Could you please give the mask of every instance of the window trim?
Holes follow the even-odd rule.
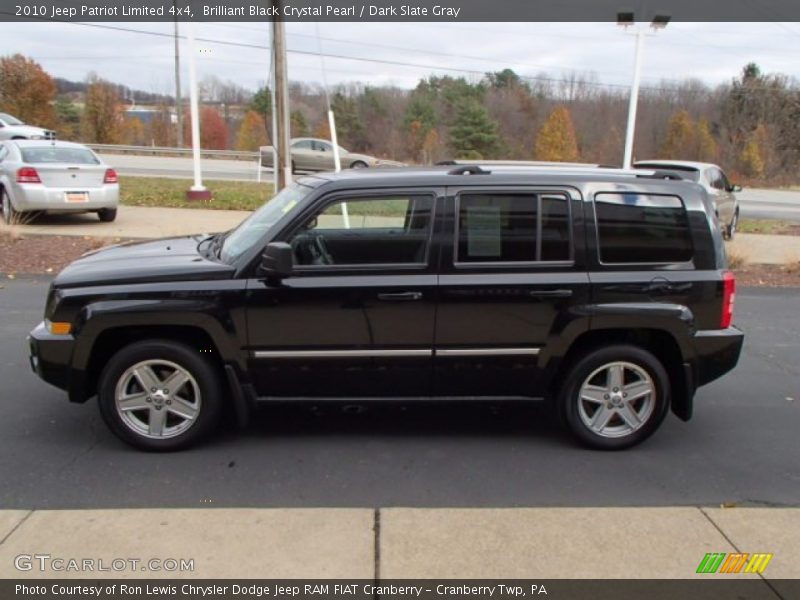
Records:
[[[324,197],[306,213],[298,217],[297,221],[291,223],[288,228],[281,232],[275,239],[289,243],[292,238],[309,218],[319,214],[333,204],[344,199],[366,199],[389,198],[404,195],[410,197],[428,197],[432,200],[430,220],[427,235],[425,239],[426,247],[424,258],[421,262],[405,263],[358,263],[323,265],[293,265],[293,275],[300,275],[308,273],[350,271],[369,272],[387,270],[424,270],[430,268],[430,259],[438,204],[438,194],[433,190],[395,190],[376,189],[378,190],[359,190],[353,193],[347,192],[334,192]]]
[[[506,268],[540,266],[544,267],[555,266],[573,266],[575,262],[575,252],[572,207],[573,198],[567,190],[532,189],[528,190],[520,188],[507,189],[499,188],[465,188],[460,190],[455,194],[454,215],[453,244],[452,248],[453,256],[453,266],[457,269],[468,269],[493,267]],[[537,256],[541,256],[542,233],[542,220],[541,216],[542,196],[552,195],[561,197],[565,200],[567,207],[569,258],[564,260],[505,261],[479,261],[463,262],[459,261],[458,250],[460,238],[460,212],[462,195],[488,195],[492,193],[505,196],[518,195],[536,196],[537,210],[537,229],[536,252]]]
[[[592,211],[596,241],[596,254],[598,263],[602,266],[671,266],[690,267],[694,268],[694,259],[696,254],[690,219],[689,211],[682,197],[675,194],[642,192],[622,191],[617,190],[615,191],[605,191],[595,192],[592,196]],[[599,229],[599,220],[597,214],[596,200],[598,196],[604,194],[622,195],[629,194],[675,198],[679,200],[686,216],[688,236],[691,247],[691,258],[686,261],[667,261],[645,262],[607,262],[602,260],[601,241]]]

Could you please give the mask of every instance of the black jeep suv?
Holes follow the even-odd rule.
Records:
[[[141,449],[168,450],[186,447],[210,433],[226,413],[243,425],[257,402],[271,400],[376,399],[549,399],[573,433],[585,444],[606,449],[629,447],[653,434],[670,409],[683,421],[691,417],[695,390],[736,366],[744,335],[731,325],[735,291],[713,206],[701,186],[664,173],[593,168],[508,168],[471,165],[414,169],[375,169],[305,177],[286,188],[234,230],[221,234],[122,244],[84,255],[54,278],[42,322],[30,335],[31,364],[36,373],[80,403],[96,395],[103,418],[116,435]]]

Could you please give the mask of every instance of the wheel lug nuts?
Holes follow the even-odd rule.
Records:
[[[619,390],[619,388],[615,387],[613,388],[613,392],[618,392]]]
[[[154,394],[157,390],[157,388],[153,387],[151,389],[152,394],[153,392]]]
[[[146,402],[152,402],[152,401],[151,397],[146,397]]]
[[[166,402],[167,405],[171,405],[171,400],[169,399],[167,399]]]
[[[165,388],[163,391],[164,394],[169,394],[169,390]]]
[[[628,395],[627,393],[623,392],[622,396],[624,397],[622,398],[626,398]]]

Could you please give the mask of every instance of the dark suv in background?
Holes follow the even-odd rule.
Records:
[[[139,448],[158,451],[184,448],[210,433],[227,413],[243,424],[259,401],[342,399],[547,399],[582,443],[601,449],[629,448],[654,433],[670,409],[683,421],[691,418],[695,390],[735,367],[744,337],[732,324],[734,289],[712,203],[701,186],[665,173],[591,168],[512,168],[471,166],[368,170],[301,178],[228,233],[117,245],[85,255],[62,271],[51,284],[43,322],[30,335],[31,365],[43,379],[67,391],[73,403],[97,396],[103,418],[116,435]]]

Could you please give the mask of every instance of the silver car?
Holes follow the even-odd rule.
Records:
[[[733,239],[739,221],[739,204],[734,192],[740,192],[743,188],[739,185],[730,183],[726,175],[718,165],[710,163],[672,160],[647,160],[635,162],[634,167],[639,168],[676,171],[696,182],[703,186],[714,203],[717,215],[723,235],[727,239]]]
[[[58,141],[13,140],[0,143],[0,198],[4,220],[10,224],[24,221],[23,214],[44,211],[57,213],[96,212],[102,222],[111,222],[116,218],[119,195],[118,177],[116,171],[103,162],[92,150],[80,144]]]
[[[9,114],[0,112],[0,140],[21,139],[55,139],[56,135],[55,131],[50,130],[28,125]]]
[[[331,142],[323,139],[311,138],[296,138],[291,140],[290,144],[292,171],[331,171],[335,169],[333,146]],[[382,166],[404,166],[398,162],[380,159],[364,154],[352,153],[339,146],[340,163],[342,168],[360,168]],[[261,162],[263,167],[273,168],[273,146],[264,146],[260,148]]]

